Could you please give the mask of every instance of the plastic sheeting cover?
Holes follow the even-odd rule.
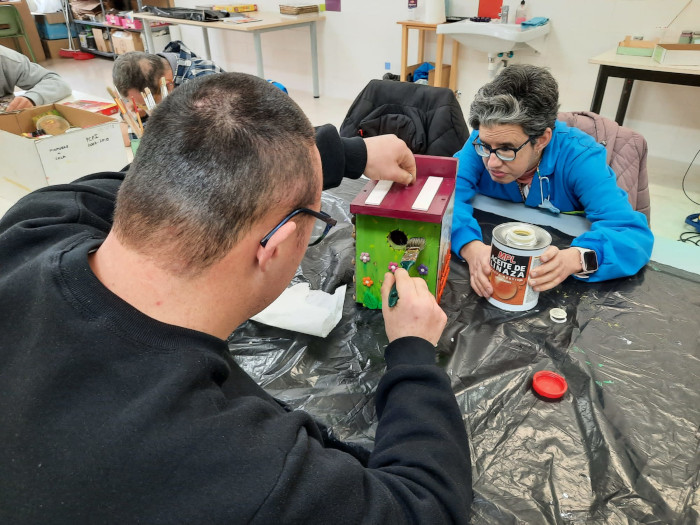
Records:
[[[438,360],[450,377],[457,400],[462,408],[472,453],[474,491],[473,518],[475,524],[628,523],[700,524],[700,327],[700,276],[650,262],[637,276],[604,283],[583,283],[570,278],[557,288],[540,294],[538,305],[528,312],[505,312],[471,292],[467,265],[452,257],[451,271],[441,304],[449,322],[438,347]],[[340,188],[323,194],[323,208],[340,222],[323,243],[309,249],[294,280],[331,293],[341,284],[349,284],[342,320],[325,340],[248,321],[231,336],[228,346],[238,362],[268,392],[296,408],[306,410],[331,429],[338,438],[371,448],[377,421],[372,396],[384,371],[383,350],[387,343],[381,312],[358,307],[353,300],[354,249],[348,204],[364,185],[359,181],[346,181]],[[531,389],[532,374],[545,368],[565,376],[569,388],[563,399],[553,402],[538,398]],[[493,226],[507,220],[484,212],[478,215],[487,241]],[[556,306],[567,311],[566,323],[552,323],[548,311]],[[555,245],[566,247],[572,239],[549,227]]]

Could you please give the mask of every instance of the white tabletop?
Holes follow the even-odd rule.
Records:
[[[663,65],[656,61],[651,57],[620,55],[616,53],[616,49],[612,49],[594,57],[589,59],[589,63],[617,67],[648,70],[652,71],[676,73],[700,75],[700,66],[679,66]]]
[[[274,28],[279,28],[324,20],[326,16],[316,13],[312,13],[296,15],[281,15],[281,13],[257,11],[256,12],[242,13],[258,20],[250,22],[242,23],[225,22],[224,20],[216,22],[203,22],[166,17],[159,16],[147,13],[136,12],[133,14],[134,18],[151,21],[167,22],[173,24],[187,25],[246,32],[252,32]]]

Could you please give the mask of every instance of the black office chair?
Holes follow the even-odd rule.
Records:
[[[360,93],[351,106],[340,128],[340,136],[345,137],[359,136],[368,137],[386,134],[395,134],[405,141],[414,154],[420,154],[442,156],[452,156],[463,147],[469,136],[469,131],[460,106],[454,94],[450,89],[418,84],[388,80],[372,80]]]

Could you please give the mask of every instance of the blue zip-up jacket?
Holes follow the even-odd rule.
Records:
[[[616,175],[607,164],[605,148],[584,132],[557,120],[550,142],[544,150],[538,173],[534,177],[525,205],[537,208],[543,201],[540,190],[541,183],[545,202],[548,196],[551,204],[563,213],[583,213],[592,224],[590,230],[574,239],[571,245],[594,250],[597,254],[599,269],[587,277],[589,281],[601,281],[635,274],[650,260],[654,237],[643,214],[632,209],[625,192],[616,184]],[[472,144],[478,134],[475,129],[463,148],[454,156],[459,159],[452,237],[452,249],[458,255],[462,247],[473,240],[482,240],[481,228],[474,218],[471,202],[476,193],[513,202],[523,202],[517,183],[499,184],[491,180],[481,157],[477,155]]]

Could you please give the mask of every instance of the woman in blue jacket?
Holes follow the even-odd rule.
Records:
[[[642,213],[633,210],[624,191],[617,186],[615,173],[607,165],[605,148],[584,132],[556,120],[559,105],[557,82],[546,69],[531,65],[514,65],[506,68],[493,80],[478,91],[470,109],[469,124],[474,131],[461,151],[454,155],[459,159],[452,239],[452,249],[469,264],[472,287],[479,296],[490,297],[493,291],[490,281],[490,247],[482,242],[481,228],[473,216],[473,208],[470,203],[476,193],[513,202],[523,202],[526,206],[543,208],[553,213],[583,213],[592,224],[590,230],[575,238],[569,248],[549,247],[541,256],[542,265],[530,272],[530,284],[536,292],[551,289],[571,275],[592,282],[633,275],[649,261],[653,245],[653,236]]]

